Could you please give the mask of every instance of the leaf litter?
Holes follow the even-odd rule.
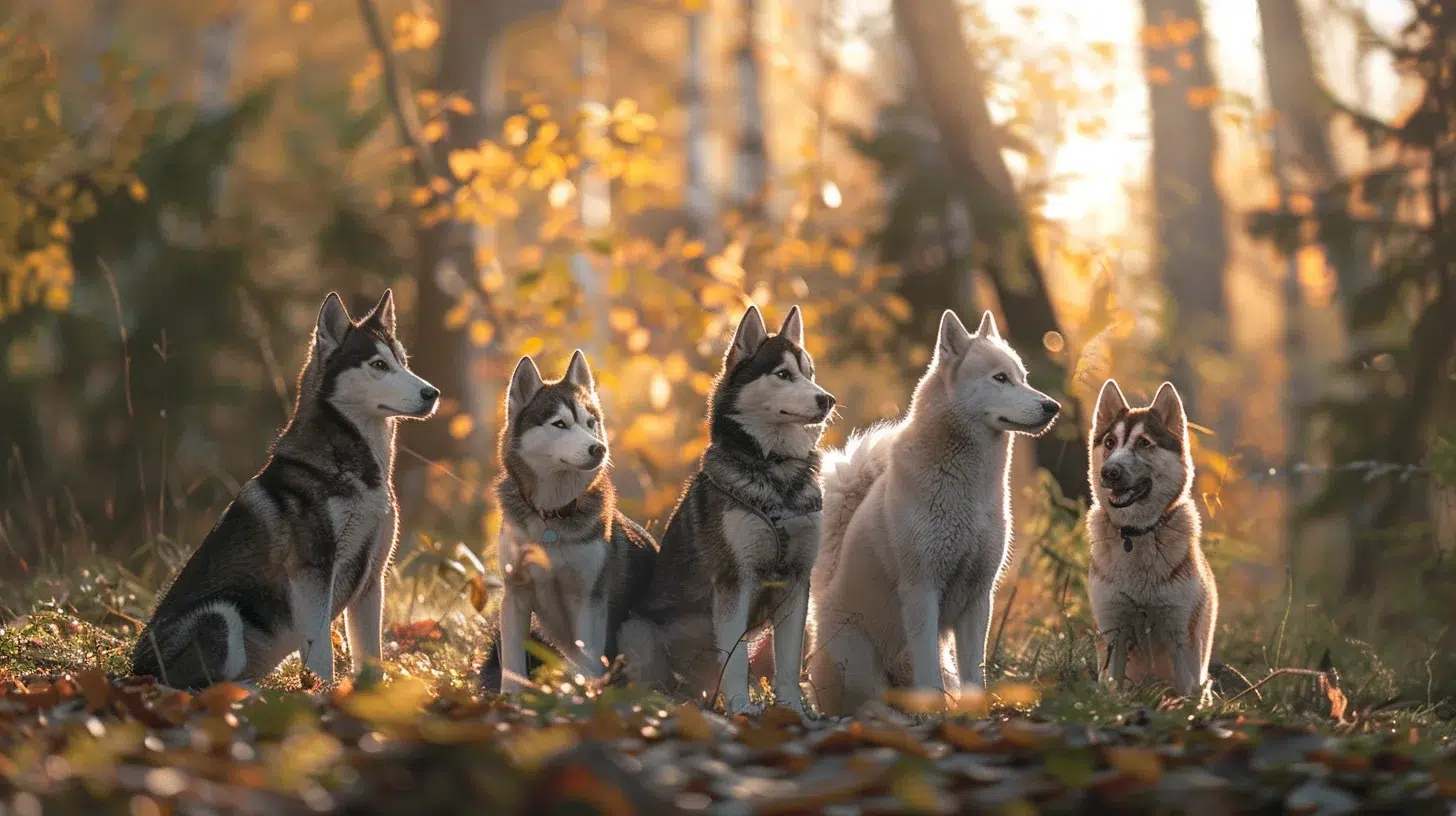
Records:
[[[1024,690],[956,702],[948,716],[925,712],[924,702],[905,696],[858,719],[804,718],[783,706],[731,717],[632,689],[563,683],[513,698],[477,696],[459,685],[432,687],[416,677],[367,672],[326,692],[254,690],[224,682],[195,695],[165,687],[148,678],[121,678],[96,670],[23,675],[0,671],[0,813],[180,813],[659,813],[690,812],[766,814],[1179,812],[1448,813],[1456,804],[1456,750],[1404,735],[1339,736],[1236,716],[1187,716],[1141,711],[1091,724],[1056,723],[1040,718]]]

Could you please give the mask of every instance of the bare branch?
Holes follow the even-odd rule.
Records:
[[[424,136],[413,102],[413,97],[409,85],[400,68],[391,48],[376,0],[358,0],[359,8],[371,43],[381,61],[384,92],[398,129],[401,142],[412,150],[414,157],[412,164],[417,185],[425,188],[433,178],[441,175],[436,165],[433,149]]]

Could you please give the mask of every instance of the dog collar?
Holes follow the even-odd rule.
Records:
[[[1164,514],[1153,524],[1145,528],[1141,528],[1133,526],[1121,526],[1119,530],[1123,543],[1125,552],[1131,553],[1133,549],[1133,538],[1155,532],[1170,520],[1174,512],[1170,510]]]
[[[579,500],[575,499],[563,506],[552,510],[544,510],[536,506],[524,490],[518,487],[518,492],[525,503],[534,513],[544,520],[555,520],[564,518],[575,512]]]

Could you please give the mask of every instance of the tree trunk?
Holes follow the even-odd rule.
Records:
[[[686,141],[685,208],[693,237],[702,238],[707,235],[715,221],[713,192],[708,177],[708,145],[709,131],[705,82],[705,61],[707,14],[702,11],[691,11],[686,16],[686,66],[683,96],[688,112]]]
[[[742,36],[735,54],[739,99],[739,133],[736,169],[736,202],[743,212],[750,217],[762,214],[766,191],[768,167],[764,118],[758,57],[759,6],[756,0],[742,0]]]
[[[580,92],[581,109],[608,106],[606,35],[600,19],[605,7],[602,0],[587,0],[581,4],[576,22],[577,46],[576,78]],[[589,304],[590,335],[582,350],[600,366],[607,339],[606,309],[600,307],[606,295],[601,272],[588,249],[584,247],[573,253],[571,260],[571,274],[585,303]],[[588,237],[598,234],[611,224],[611,184],[605,173],[590,156],[589,151],[580,150],[582,159],[577,172],[577,190],[580,224]],[[603,124],[585,120],[583,126],[585,139],[594,143],[606,137]]]
[[[1230,351],[1229,314],[1225,269],[1228,260],[1223,203],[1213,176],[1217,142],[1211,115],[1212,97],[1216,90],[1208,55],[1208,39],[1199,0],[1143,0],[1145,69],[1149,79],[1152,150],[1152,178],[1157,219],[1158,266],[1172,309],[1168,322],[1168,342],[1174,377],[1193,418],[1215,422],[1227,430],[1231,416],[1221,416],[1216,406],[1201,397],[1191,360],[1204,349],[1223,355]],[[1198,28],[1186,42],[1172,35],[1170,24],[1181,24],[1196,20]]]
[[[1335,177],[1329,136],[1326,130],[1327,115],[1306,36],[1298,0],[1259,0],[1266,74],[1272,106],[1276,114],[1273,135],[1273,170],[1282,203],[1297,192],[1315,198]],[[1311,460],[1307,430],[1308,406],[1317,395],[1312,357],[1306,335],[1304,300],[1294,255],[1286,258],[1285,294],[1286,422],[1286,453],[1283,471],[1286,489],[1287,545],[1291,569],[1303,535],[1295,510],[1309,499],[1308,478],[1298,466]]]
[[[969,208],[974,239],[985,260],[985,269],[996,291],[1007,324],[1002,333],[1026,360],[1036,383],[1063,403],[1058,431],[1036,440],[1037,463],[1050,471],[1068,497],[1088,496],[1086,448],[1079,436],[1084,423],[1078,402],[1066,389],[1068,379],[1065,367],[1048,356],[1043,341],[1045,333],[1060,330],[1010,172],[997,148],[998,140],[985,100],[985,77],[974,61],[954,0],[894,0],[893,7],[897,28],[908,43],[919,84],[932,113],[943,147]]]

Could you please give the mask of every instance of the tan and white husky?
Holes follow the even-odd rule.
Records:
[[[1170,683],[1179,696],[1201,695],[1206,685],[1218,605],[1216,581],[1200,547],[1201,521],[1191,494],[1194,471],[1183,404],[1173,384],[1164,382],[1149,407],[1131,409],[1116,382],[1108,379],[1101,391],[1089,440],[1093,505],[1088,517],[1091,546],[1089,594],[1096,625],[1099,679],[1121,685],[1124,679],[1139,682],[1155,678]]]

